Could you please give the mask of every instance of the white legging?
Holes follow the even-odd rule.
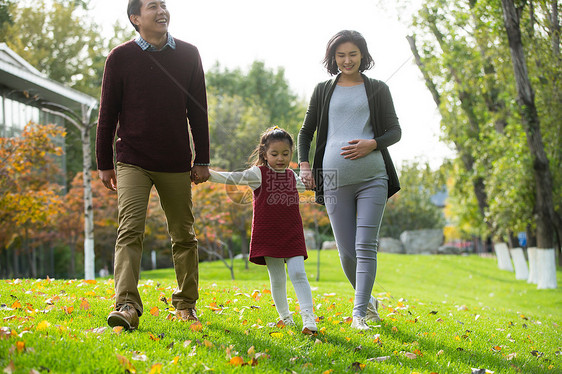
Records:
[[[380,178],[363,183],[339,187],[334,190],[325,191],[325,203],[339,252],[341,265],[346,276],[355,290],[353,316],[364,317],[370,300],[377,269],[377,255],[379,230],[387,200],[388,180]]]
[[[304,256],[295,256],[297,257],[282,258],[265,257],[267,267],[270,279],[272,296],[277,310],[281,318],[285,318],[291,315],[288,304],[286,288],[286,280],[285,261],[287,264],[287,270],[296,293],[301,311],[301,313],[313,313],[313,307],[311,289],[306,274],[304,266]]]

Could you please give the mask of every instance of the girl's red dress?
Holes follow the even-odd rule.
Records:
[[[287,169],[283,172],[277,172],[266,166],[260,166],[262,177],[261,186],[254,190],[252,230],[250,248],[250,261],[257,264],[266,265],[264,256],[280,258],[286,258],[298,256],[303,256],[307,259],[307,254],[302,221],[299,209],[299,194],[297,190],[295,175],[291,169]]]

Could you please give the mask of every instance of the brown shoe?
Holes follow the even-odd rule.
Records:
[[[112,327],[121,326],[126,330],[133,330],[138,328],[139,323],[139,319],[137,310],[130,304],[124,304],[119,310],[113,311],[109,314],[107,320],[108,324]]]
[[[194,308],[190,308],[186,309],[181,309],[176,310],[176,317],[181,320],[184,321],[199,321],[196,313],[196,309]]]

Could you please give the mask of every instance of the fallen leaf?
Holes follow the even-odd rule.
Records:
[[[507,360],[511,360],[515,358],[516,358],[517,354],[515,351],[514,353],[508,354],[506,357]]]
[[[209,348],[213,348],[214,346],[214,344],[208,340],[204,340],[203,345],[204,343],[205,347]]]
[[[244,362],[243,358],[239,356],[234,356],[236,357],[232,357],[229,362],[230,365],[239,366],[243,365],[244,363]]]
[[[180,358],[180,356],[175,356],[173,360],[171,362],[172,364],[177,365]]]
[[[134,352],[132,356],[132,360],[139,361],[143,361],[143,362],[148,360],[148,358],[145,354],[141,354],[137,352]]]
[[[155,336],[151,333],[149,333],[149,338],[154,341],[159,341],[160,339],[160,338]]]
[[[358,362],[353,362],[349,368],[350,369],[356,371],[360,371],[364,369],[366,365]]]
[[[112,329],[115,334],[120,334],[123,330],[123,326],[114,326],[116,327],[112,327],[114,328]]]
[[[39,323],[36,328],[37,331],[43,331],[47,329],[51,325],[48,321],[44,320]]]
[[[16,348],[19,353],[23,352],[24,350],[25,352],[25,342],[23,341],[17,341],[16,344]]]
[[[134,367],[127,358],[121,355],[117,354],[116,355],[116,356],[121,366],[127,371],[131,373],[136,373],[136,369]]]
[[[279,332],[270,332],[269,335],[274,338],[281,338],[283,337],[283,333]]]
[[[162,367],[163,365],[160,363],[156,363],[151,366],[151,370],[150,368],[149,374],[157,374],[161,373]]]
[[[80,308],[83,310],[88,310],[90,309],[90,305],[88,301],[84,298],[82,298],[81,301]]]
[[[195,332],[200,331],[202,330],[203,326],[201,323],[201,322],[198,321],[193,323],[190,326],[191,331]]]
[[[381,357],[376,357],[368,359],[367,361],[373,361],[380,362],[385,361],[391,358],[391,356],[379,356]]]
[[[418,356],[414,353],[408,352],[404,352],[404,354],[407,358],[412,359],[416,359]]]
[[[22,307],[21,302],[20,304],[19,300],[17,300],[12,304],[11,308],[14,309],[18,309]]]
[[[159,314],[159,310],[157,306],[154,306],[154,307],[150,309],[150,314],[154,316],[158,316]]]
[[[9,374],[10,374],[14,373],[16,369],[13,360],[11,360],[7,367],[3,369],[3,372]]]

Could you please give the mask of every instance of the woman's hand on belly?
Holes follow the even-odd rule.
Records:
[[[377,143],[375,139],[355,139],[348,142],[349,145],[345,146],[341,148],[342,152],[340,154],[346,159],[355,160],[364,157],[373,151],[377,148]]]

